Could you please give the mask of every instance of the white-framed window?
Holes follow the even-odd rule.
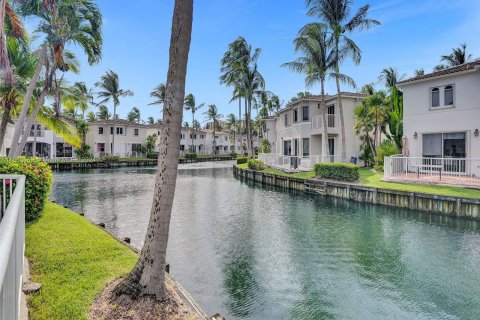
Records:
[[[302,109],[302,121],[309,121],[309,106],[303,106]]]
[[[135,128],[134,131],[134,135],[137,136],[139,135],[139,129]]]
[[[116,127],[116,134],[119,135],[123,135],[124,129],[123,131],[123,127]]]
[[[289,125],[288,113],[284,115],[284,125],[287,126]]]
[[[431,107],[439,107],[440,105],[440,89],[438,88],[432,88],[431,91]]]
[[[104,128],[103,127],[99,127],[98,129],[98,133],[99,135],[103,135],[104,132]]]
[[[445,87],[444,92],[444,105],[449,106],[454,104],[454,89],[452,85],[449,85]]]

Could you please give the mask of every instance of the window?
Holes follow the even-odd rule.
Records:
[[[453,105],[454,103],[453,90],[453,86],[449,85],[445,87],[444,91],[445,105]]]
[[[292,152],[291,145],[291,141],[289,140],[284,140],[283,143],[284,155],[287,156],[291,156]]]
[[[142,144],[138,144],[134,143],[132,145],[132,152],[142,152]]]
[[[308,157],[309,155],[309,140],[311,139],[307,138],[303,138],[303,157]]]
[[[225,141],[228,141],[228,136],[225,136]]]
[[[288,118],[288,114],[285,114],[284,117],[284,125],[287,126],[288,126],[289,119]]]
[[[298,122],[298,109],[293,109],[293,121],[294,123]]]
[[[113,134],[114,130],[113,127],[110,127],[110,134],[114,135]]]
[[[97,151],[100,152],[105,152],[105,143],[98,143],[97,146]]]
[[[68,158],[73,156],[73,150],[72,146],[65,143],[56,143],[56,157],[59,158],[66,157]]]
[[[139,135],[139,129],[134,129],[134,135],[137,136]]]
[[[184,151],[185,150],[185,146],[184,145],[180,145],[180,151]]]
[[[123,127],[116,127],[116,134],[119,135],[123,135]]]
[[[157,131],[157,135],[160,136],[160,131]]]
[[[466,158],[466,152],[465,133],[461,132],[455,133],[449,133],[427,134],[423,134],[423,156],[425,157],[442,158],[440,157],[453,158]]]
[[[303,106],[302,109],[302,120],[305,121],[309,121],[309,107],[307,106]]]
[[[431,91],[431,105],[432,107],[436,107],[440,106],[440,90],[437,88],[433,88]]]
[[[103,127],[99,127],[98,129],[98,133],[99,135],[103,135],[104,132],[104,128]]]
[[[334,128],[335,126],[335,106],[333,105],[331,105],[327,107],[327,126],[330,128]]]

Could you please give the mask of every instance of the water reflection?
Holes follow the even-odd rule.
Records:
[[[233,179],[231,168],[188,168],[179,171],[167,258],[172,267],[172,272],[210,314],[220,312],[229,319],[475,319],[480,312],[480,267],[480,234],[477,222],[353,202],[267,188],[254,183]],[[141,247],[148,220],[153,192],[154,168],[142,168],[134,170],[94,170],[82,173],[56,173],[53,198],[84,214],[94,222],[104,222],[110,230],[121,237],[128,236],[136,247]]]

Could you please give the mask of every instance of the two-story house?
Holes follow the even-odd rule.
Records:
[[[300,99],[290,103],[274,117],[266,118],[266,136],[272,147],[272,152],[275,156],[271,161],[279,165],[287,164],[289,157],[293,156],[302,158],[303,166],[310,167],[315,163],[322,162],[341,161],[342,147],[340,113],[337,103],[337,95],[329,95],[325,97],[327,109],[327,120],[328,146],[329,156],[322,155],[323,133],[323,119],[320,96],[312,96]],[[360,140],[354,133],[354,108],[361,104],[366,95],[361,94],[343,92],[341,96],[344,116],[345,130],[346,162],[359,157],[360,151]]]

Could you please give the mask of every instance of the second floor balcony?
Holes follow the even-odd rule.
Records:
[[[334,114],[329,114],[328,113],[326,121],[328,130],[329,129],[334,129],[339,128],[338,119],[338,117]],[[323,115],[320,115],[312,117],[311,125],[311,129],[314,130],[322,130],[323,128]]]

